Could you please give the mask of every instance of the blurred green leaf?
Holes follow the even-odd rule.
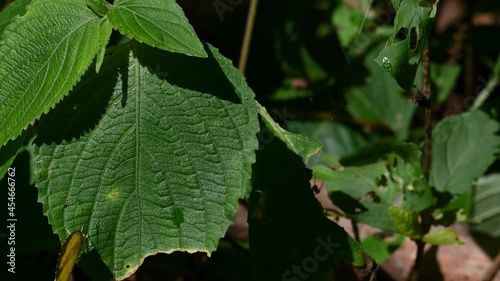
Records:
[[[313,167],[313,176],[319,180],[324,180],[331,195],[332,201],[347,214],[359,221],[387,231],[398,231],[406,235],[415,234],[408,229],[408,220],[403,220],[403,212],[411,213],[415,215],[432,204],[432,195],[429,188],[423,179],[420,163],[414,164],[395,154],[389,154],[386,161],[358,167],[340,167],[333,170],[326,166],[320,165]]]
[[[494,65],[492,70],[493,70],[492,76],[490,79],[478,95],[474,101],[474,103],[470,110],[474,110],[477,109],[483,105],[490,95],[495,89],[500,80],[500,52]]]
[[[347,126],[341,123],[332,121],[320,121],[316,122],[308,121],[292,121],[287,124],[288,130],[306,136],[323,144],[323,151],[329,153],[342,157],[351,153],[366,144],[366,140],[362,134]]]
[[[396,9],[396,16],[394,22],[394,31],[393,35],[388,41],[385,48],[381,51],[376,60],[379,66],[392,76],[402,88],[408,91],[412,88],[419,62],[432,26],[432,21],[435,15],[439,0],[435,2],[432,6],[425,0],[392,0],[393,4]]]
[[[452,230],[448,229],[443,229],[441,230],[435,231],[425,234],[422,239],[424,242],[433,245],[460,245],[464,244],[463,242],[459,240],[455,233]]]
[[[302,61],[306,76],[310,81],[315,82],[325,79],[328,75],[325,70],[317,60],[313,57],[311,53],[305,46],[301,46],[299,49],[300,57]]]
[[[492,119],[482,111],[478,110],[464,113],[444,119],[434,128],[432,138],[433,142],[432,149],[432,162],[430,174],[430,185],[435,187],[437,191],[445,192],[449,192],[453,194],[460,194],[464,192],[472,186],[474,180],[480,177],[493,162],[496,158],[495,154],[499,151],[500,145],[500,138],[495,134],[500,127],[497,121]]]
[[[472,220],[480,222],[472,227],[475,230],[484,233],[496,238],[500,237],[500,228],[498,227],[500,224],[500,175],[499,173],[481,177],[478,181],[474,189],[473,201]]]
[[[387,211],[395,228],[397,232],[411,238],[417,239],[421,238],[422,232],[418,220],[418,215],[417,213],[392,206],[389,206]]]
[[[352,128],[338,122],[330,121],[319,121],[315,122],[311,121],[290,121],[287,125],[287,129],[293,132],[310,138],[323,144],[321,151],[316,155],[314,155],[308,163],[315,164],[322,163],[325,157],[341,157],[352,153],[365,144],[366,140],[363,135]]]
[[[366,55],[363,61],[370,74],[366,79],[361,86],[354,87],[346,93],[347,109],[354,117],[361,120],[384,124],[393,131],[401,141],[407,137],[411,120],[417,107],[410,101],[402,96],[402,92],[390,75],[380,70],[380,69],[373,60],[383,46],[379,44]]]
[[[341,163],[346,166],[365,165],[378,161],[383,158],[385,158],[388,154],[393,152],[402,157],[405,161],[410,163],[415,166],[420,165],[421,155],[422,154],[417,146],[412,143],[403,143],[393,139],[389,139],[377,139],[368,143],[351,154],[341,158]]]
[[[371,234],[363,239],[361,242],[363,248],[367,254],[368,254],[380,265],[391,256],[393,252],[399,248],[403,243],[406,237],[401,235],[396,235],[396,237],[390,241],[386,241],[382,238],[378,238],[376,234]]]
[[[271,99],[277,101],[283,101],[302,98],[309,97],[313,95],[313,91],[307,87],[301,88],[296,87],[293,85],[295,78],[286,78],[282,83],[282,85],[272,94]],[[306,79],[302,80],[306,83],[308,83]],[[303,86],[308,86],[307,84]]]
[[[342,1],[339,1],[332,14],[331,20],[337,31],[338,36],[341,43],[346,48],[361,31],[363,22],[365,15],[360,11],[354,9],[350,7]]]
[[[434,85],[435,96],[438,103],[444,102],[448,97],[451,91],[455,85],[460,74],[462,69],[460,65],[448,65],[433,63],[431,63],[431,79]]]

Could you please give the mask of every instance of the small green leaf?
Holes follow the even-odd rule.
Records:
[[[342,1],[340,1],[335,8],[331,16],[331,21],[337,30],[337,33],[342,46],[346,47],[350,45],[353,40],[361,31],[363,27],[363,23],[365,16],[363,12],[354,9],[346,4]]]
[[[322,144],[306,137],[297,134],[291,133],[281,128],[272,118],[267,111],[262,105],[258,104],[263,122],[267,125],[267,129],[259,135],[263,136],[267,133],[270,133],[277,137],[281,140],[286,143],[290,150],[303,158],[304,162],[307,162],[310,157],[318,153],[322,149]],[[265,149],[265,142],[261,141],[261,149]]]
[[[433,201],[432,194],[423,177],[420,163],[403,158],[399,155],[392,153],[384,157],[388,160],[368,165],[356,167],[339,167],[334,170],[320,164],[312,168],[315,179],[324,180],[333,202],[351,217],[359,221],[387,231],[394,231],[400,227],[403,234],[413,234],[408,230],[404,229],[403,224],[398,220],[396,226],[389,213],[389,208],[403,209],[416,215],[431,205]]]
[[[140,42],[165,50],[198,57],[208,57],[204,49],[193,28],[189,23],[182,10],[175,0],[116,0],[110,9],[108,16],[114,28],[119,30],[123,34]]]
[[[380,70],[380,68],[374,60],[382,48],[382,44],[378,44],[368,52],[364,59],[364,64],[370,74],[361,86],[354,87],[346,93],[347,109],[352,116],[359,119],[373,122],[378,127],[394,132],[400,141],[406,139],[411,123],[412,118],[416,110],[416,106],[403,96],[403,92],[401,89],[390,75]]]
[[[108,3],[104,0],[86,0],[87,5],[97,14],[100,16],[105,16],[108,12],[112,5]]]
[[[463,245],[464,243],[458,239],[456,235],[452,230],[448,229],[443,229],[441,230],[440,230],[428,233],[423,236],[422,240],[426,243],[433,245]]]
[[[427,0],[393,0],[393,4],[396,9],[396,15],[394,23],[394,31],[393,35],[388,41],[385,48],[381,51],[376,60],[380,67],[390,74],[396,80],[400,87],[406,90],[411,90],[419,63],[428,37],[430,32],[437,7],[438,0],[432,6],[427,3]]]
[[[32,2],[28,7],[25,15],[17,18],[5,30],[0,47],[0,80],[2,84],[0,90],[0,146],[5,144],[8,140],[16,138],[26,126],[45,113],[63,98],[77,82],[91,63],[97,49],[99,35],[98,31],[99,17],[89,10],[84,0],[38,0]]]
[[[445,192],[449,192],[453,194],[461,194],[471,187],[474,181],[482,175],[495,159],[495,154],[500,150],[500,138],[495,134],[500,127],[497,121],[492,119],[482,111],[476,110],[447,118],[440,122],[433,130],[432,161],[430,176],[430,185],[435,187],[437,191]]]
[[[403,243],[406,237],[401,235],[397,235],[392,241],[387,242],[382,238],[378,238],[376,234],[372,234],[364,238],[361,242],[362,246],[366,253],[373,257],[374,260],[380,265],[391,256],[393,252],[399,248]]]
[[[106,51],[106,47],[107,45],[113,29],[111,24],[109,20],[108,19],[104,17],[101,21],[99,27],[99,46],[97,50],[96,64],[96,73],[98,73],[103,62]]]
[[[387,211],[394,226],[398,233],[402,234],[408,237],[417,239],[422,237],[422,232],[420,226],[418,222],[418,214],[414,212],[392,206],[389,206]]]

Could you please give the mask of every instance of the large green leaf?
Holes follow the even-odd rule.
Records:
[[[181,53],[192,56],[203,57],[208,57],[193,28],[189,23],[182,10],[175,0],[115,0],[107,15],[114,27],[124,34],[139,41],[164,50]]]
[[[497,121],[493,120],[486,114],[481,111],[476,110],[451,117],[440,122],[433,130],[432,163],[430,177],[430,185],[435,187],[438,191],[445,192],[449,192],[453,194],[461,194],[471,187],[474,181],[482,175],[495,159],[495,153],[499,151],[500,145],[500,138],[494,134],[500,127]]]
[[[361,247],[339,226],[325,217],[322,209],[312,192],[302,159],[291,151],[287,145],[279,138],[274,138],[264,149],[257,152],[257,162],[252,166],[253,174],[252,181],[253,189],[250,197],[248,221],[249,222],[250,246],[256,280],[317,280],[331,280],[332,268],[331,264],[334,259],[360,266],[364,263]]]
[[[66,95],[83,74],[90,64],[96,52],[99,40],[98,28],[100,20],[87,6],[84,0],[36,0],[28,6],[26,14],[18,18],[5,29],[0,48],[0,80],[3,84],[0,88],[0,145],[4,145],[8,140],[17,137],[25,127],[50,109]]]
[[[236,210],[239,198],[243,196],[250,179],[250,165],[254,162],[257,146],[258,112],[253,93],[246,84],[242,75],[212,47],[205,47],[210,58],[202,59],[166,52],[139,44],[134,41],[131,45],[132,50],[121,48],[105,58],[100,74],[89,71],[72,93],[49,114],[40,120],[36,162],[39,179],[40,200],[55,232],[64,240],[67,235],[66,229],[73,231],[83,228],[102,259],[118,279],[124,278],[136,270],[145,257],[161,252],[185,251],[190,252],[200,251],[210,253],[215,250],[219,240],[232,222],[232,215]]]
[[[474,230],[486,233],[493,237],[500,237],[500,228],[498,227],[500,224],[500,208],[499,204],[500,200],[500,174],[492,174],[479,179],[475,187],[473,199],[474,204],[472,214],[471,216],[473,220],[479,222],[479,224],[474,226]]]
[[[423,51],[432,26],[433,19],[436,13],[437,5],[439,0],[431,6],[427,0],[393,0],[394,7],[396,8],[396,16],[394,22],[394,32],[392,36],[388,41],[386,47],[381,51],[376,60],[380,67],[390,74],[404,90],[411,90],[421,57]]]

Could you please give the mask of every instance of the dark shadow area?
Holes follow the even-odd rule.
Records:
[[[41,117],[37,129],[38,135],[34,142],[37,145],[55,143],[59,144],[63,141],[69,141],[73,139],[77,139],[93,130],[100,121],[102,116],[108,108],[113,95],[119,74],[121,69],[126,68],[128,61],[128,55],[127,48],[121,48],[105,58],[98,75],[95,71],[95,64],[91,65],[81,80],[69,94],[47,114]]]
[[[121,67],[119,69],[120,76],[121,82],[121,87],[122,93],[121,106],[124,107],[126,106],[128,98],[128,89],[129,77],[129,73],[128,69],[129,65],[128,64]]]
[[[163,280],[167,281],[174,280],[192,280],[193,275],[192,270],[190,267],[190,262],[194,255],[191,255],[185,252],[174,252],[170,254],[166,254],[160,253],[146,258],[143,263],[134,274],[135,280]]]
[[[202,58],[192,57],[181,54],[164,51],[142,44],[137,44],[137,48],[133,48],[135,56],[138,58],[141,65],[147,68],[149,72],[172,85],[180,88],[208,94],[233,103],[241,103],[240,95],[237,92],[236,86],[232,85],[237,81],[229,81],[228,79],[239,79],[232,73],[225,73],[219,64],[224,64],[220,55],[215,53],[205,42],[204,47],[209,58]]]
[[[330,197],[334,205],[338,206],[341,210],[343,210],[346,214],[355,215],[368,210],[365,206],[364,206],[357,200],[356,200],[345,193],[341,191],[335,191],[330,193]]]
[[[496,238],[494,238],[486,234],[471,230],[470,233],[474,240],[485,253],[492,259],[494,259],[496,255],[500,252],[500,237]]]
[[[6,266],[4,276],[11,276],[12,280],[32,280],[35,272],[37,280],[54,280],[57,257],[60,245],[58,237],[52,233],[52,229],[43,213],[42,205],[38,202],[36,186],[32,185],[31,157],[27,150],[17,155],[16,159],[10,167],[15,169],[15,174],[7,175],[0,181],[3,190],[0,194],[1,201],[5,202],[4,221],[2,229],[0,232],[0,245],[2,256],[1,260]],[[11,209],[7,209],[7,202],[12,202],[7,199],[9,182],[15,183],[13,191],[15,207]],[[10,251],[12,247],[14,249],[15,275],[7,272]],[[8,222],[7,219],[16,219]],[[10,224],[11,228],[7,228]]]
[[[301,157],[291,152],[281,140],[274,138],[270,143],[266,143],[265,148],[256,152],[257,161],[252,166],[252,182],[253,188],[249,201],[249,211],[248,216],[250,244],[250,251],[257,280],[293,280],[300,277],[304,280],[330,280],[333,273],[333,260],[342,260],[349,263],[355,260],[353,253],[349,248],[348,235],[342,228],[325,217],[322,209],[311,190],[307,173]],[[315,252],[322,252],[321,256],[315,256]]]
[[[82,280],[105,281],[114,280],[113,274],[107,266],[102,260],[98,250],[94,249],[89,252],[84,252],[80,257],[78,264],[78,271],[76,266],[73,273],[82,279],[76,279],[78,280]]]

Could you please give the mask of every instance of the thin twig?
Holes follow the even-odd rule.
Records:
[[[431,165],[432,143],[432,114],[431,107],[432,95],[432,91],[430,79],[431,75],[430,70],[430,65],[429,48],[427,43],[423,53],[424,81],[422,93],[424,97],[427,101],[425,104],[425,140],[424,147],[425,145],[424,154],[424,161],[423,170],[426,180],[429,180],[430,169]]]
[[[432,156],[432,113],[431,108],[432,102],[432,92],[430,78],[430,62],[429,49],[428,44],[425,47],[423,54],[423,68],[424,66],[423,75],[424,75],[422,92],[419,95],[418,99],[425,108],[425,129],[424,152],[423,172],[426,180],[428,181],[430,172]],[[417,247],[417,251],[414,265],[407,280],[414,281],[419,280],[420,268],[424,253],[425,242],[419,239],[413,239]],[[422,233],[426,233],[429,231],[431,224],[431,215],[428,210],[424,210],[420,215],[421,221],[421,227]]]
[[[238,68],[241,73],[245,73],[247,63],[248,55],[250,47],[256,12],[258,3],[258,0],[250,0],[250,4],[245,30],[240,56]]]
[[[417,251],[414,265],[412,269],[408,278],[408,280],[413,281],[417,281],[419,280],[420,272],[420,267],[422,259],[424,255],[424,251],[425,243],[421,240],[414,240],[416,244],[417,248]]]
[[[475,9],[475,1],[463,1],[465,14],[464,23],[467,27],[465,34],[464,49],[464,80],[465,96],[470,97],[474,95],[475,84],[476,74],[475,59],[475,55],[473,43],[472,38],[472,17],[474,13]]]

